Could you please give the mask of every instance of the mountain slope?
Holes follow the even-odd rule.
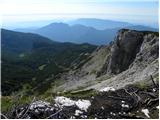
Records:
[[[98,30],[92,27],[87,27],[83,25],[78,24],[71,26],[67,25],[69,24],[59,23],[53,23],[36,30],[35,32],[41,35],[57,41],[64,42],[82,43],[88,43],[98,45],[102,45],[107,44],[113,40],[118,30],[125,27],[125,28],[129,29],[138,30],[145,31],[143,30],[153,31],[157,31],[157,29],[149,28],[151,27],[139,26],[127,26],[127,23],[126,26],[116,27],[118,28],[110,29]]]
[[[74,64],[79,64],[79,61],[85,59],[86,55],[84,54],[89,54],[97,47],[92,45],[86,44],[80,44],[66,43],[62,43],[54,42],[44,37],[34,34],[23,33],[11,31],[6,30],[2,29],[2,84],[2,94],[6,95],[18,90],[23,89],[23,86],[28,85],[32,88],[36,86],[37,84],[45,81],[49,79],[51,80],[55,79],[56,75],[60,74],[65,71],[69,70],[73,63]],[[41,89],[37,90],[38,91],[44,92],[49,87],[50,83],[46,82],[47,85],[41,86]],[[81,57],[80,56],[79,58],[80,54],[82,54]]]
[[[65,85],[65,90],[75,89],[79,87],[86,88],[99,89],[103,87],[105,87],[112,86],[116,88],[120,88],[126,85],[127,84],[133,83],[137,81],[143,80],[147,80],[150,81],[150,75],[153,75],[155,78],[158,73],[157,69],[158,65],[158,57],[159,59],[158,52],[159,47],[158,44],[158,32],[142,31],[137,31],[125,29],[121,29],[118,33],[116,37],[114,42],[113,42],[109,45],[100,47],[94,52],[89,56],[90,60],[86,62],[86,63],[76,70],[68,73],[68,75],[64,76],[62,76],[62,79],[68,79],[72,80],[67,82],[64,86],[60,86],[60,89],[64,88]],[[67,85],[73,87],[66,87]]]
[[[1,30],[2,42],[2,49],[10,49],[10,51],[15,52],[21,52],[28,51],[32,49],[34,41],[35,42],[48,42],[46,43],[52,42],[52,41],[48,39],[41,36],[29,33],[21,33],[8,30],[3,29]]]
[[[68,24],[60,23],[53,23],[36,30],[35,32],[39,34],[54,40],[62,42],[66,42],[81,43],[87,43],[94,44],[98,45],[103,44],[110,42],[110,41],[111,40],[107,41],[107,36],[104,34],[107,34],[103,31],[94,29],[95,28],[87,27],[82,25],[78,25],[70,26]]]

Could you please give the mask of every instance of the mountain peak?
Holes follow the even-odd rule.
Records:
[[[41,28],[39,29],[46,28],[50,29],[56,27],[57,28],[58,27],[62,29],[68,27],[69,27],[69,25],[61,22],[56,22],[52,23]]]

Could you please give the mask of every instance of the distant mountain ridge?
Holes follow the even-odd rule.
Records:
[[[62,42],[66,42],[81,43],[88,43],[98,45],[104,44],[109,42],[111,41],[107,41],[107,37],[105,31],[99,30],[94,29],[96,28],[91,27],[87,27],[83,25],[77,25],[69,26],[68,24],[62,23],[53,23],[36,30],[35,29],[35,33],[36,33],[54,40]]]
[[[158,29],[153,28],[145,26],[139,25],[135,25],[128,23],[124,22],[120,22],[108,20],[94,19],[77,19],[78,22],[74,21],[72,23],[68,23],[68,24],[60,22],[61,23],[55,23],[55,22],[42,27],[34,30],[26,29],[19,29],[21,30],[15,29],[18,31],[26,32],[30,32],[38,34],[46,37],[52,40],[54,40],[60,42],[66,42],[79,43],[77,44],[83,43],[87,43],[97,45],[102,45],[110,43],[112,40],[113,42],[114,37],[119,29],[125,28],[127,29],[143,31],[158,31]],[[100,27],[102,26],[106,29],[100,30],[96,28]]]
[[[128,26],[132,26],[133,24],[126,22],[117,21],[104,19],[90,18],[82,18],[75,20],[68,22],[68,24],[72,25],[79,24],[89,27],[94,27],[96,29],[101,30],[110,29],[117,28],[122,27],[120,28]]]
[[[112,29],[98,30],[93,27],[88,27],[80,24],[72,25],[73,26],[63,23],[53,23],[36,30],[35,29],[35,33],[36,33],[54,40],[62,42],[66,42],[81,43],[87,43],[97,45],[102,45],[110,43],[114,38],[114,37],[119,29],[121,29],[121,27],[119,27]],[[122,28],[125,28],[134,30],[145,31],[157,31],[157,29],[152,28],[144,26],[139,25],[135,26],[131,25],[133,26],[127,26]]]

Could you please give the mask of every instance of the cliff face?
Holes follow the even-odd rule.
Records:
[[[140,82],[144,81],[148,84],[151,83],[151,74],[158,82],[158,78],[159,70],[158,72],[159,61],[158,63],[159,55],[159,38],[157,34],[152,32],[139,32],[139,34],[134,34],[138,32],[135,31],[125,30],[121,30],[119,35],[124,37],[120,38],[124,38],[125,34],[131,35],[131,33],[139,36],[135,37],[134,42],[130,42],[138,45],[136,46],[132,45],[128,47],[129,52],[130,51],[128,55],[127,52],[119,52],[122,51],[120,50],[126,48],[125,46],[126,44],[123,45],[124,48],[121,47],[114,47],[118,45],[116,43],[120,40],[117,37],[111,48],[111,50],[110,55],[102,69],[99,72],[99,78],[103,79],[104,80],[100,83],[93,86],[91,87],[99,89],[102,87],[109,86],[113,86],[117,88],[121,88],[128,84],[133,84],[136,82]],[[107,76],[112,73],[114,75],[112,76],[108,79],[104,76]],[[120,39],[121,42],[127,40],[125,39]],[[140,38],[139,41],[135,38]],[[114,55],[118,55],[115,58]],[[127,57],[131,59],[126,59]]]
[[[112,47],[111,48],[111,54],[109,59],[109,63],[107,60],[107,64],[105,69],[107,69],[107,73],[112,73],[117,74],[127,69],[131,63],[132,63],[136,56],[137,52],[138,52],[143,41],[143,34],[139,32],[135,31],[132,31],[120,30],[117,36],[116,37]]]
[[[159,46],[159,40],[158,33],[154,32],[144,31],[138,31],[125,29],[121,29],[117,34],[114,41],[109,45],[100,47],[94,52],[90,55],[90,59],[84,64],[79,68],[73,71],[72,71],[64,77],[62,78],[67,80],[67,86],[65,83],[65,89],[70,89],[74,88],[74,89],[78,86],[80,86],[99,89],[100,87],[105,86],[113,86],[118,88],[131,83],[133,83],[140,80],[149,79],[150,75],[154,75],[158,74],[158,70]],[[122,86],[121,85],[122,82]]]
[[[134,61],[140,61],[143,63],[147,61],[150,63],[154,60],[158,58],[158,37],[153,33],[141,32],[130,30],[123,29],[119,31],[115,39],[115,40],[110,48],[110,55],[107,60],[101,71],[100,71],[98,75],[111,74],[109,73],[116,74],[120,73],[123,71],[128,69],[129,67],[133,62]]]

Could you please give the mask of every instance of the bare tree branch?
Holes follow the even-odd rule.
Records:
[[[61,108],[60,110],[46,118],[44,119],[48,119],[56,115],[63,110]]]
[[[158,87],[153,78],[151,74],[150,76],[154,86],[157,88],[158,88]]]
[[[8,119],[5,115],[1,113],[1,116],[5,118],[6,119]]]

